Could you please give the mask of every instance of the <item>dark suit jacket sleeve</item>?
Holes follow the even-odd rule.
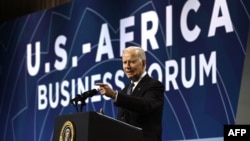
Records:
[[[138,83],[138,84],[135,88],[132,94],[132,96],[128,96],[126,93],[127,87],[120,92],[118,94],[117,100],[115,103],[116,106],[132,111],[143,114],[148,114],[158,108],[158,109],[163,106],[164,100],[164,87],[162,83],[158,81],[153,79],[147,75]]]

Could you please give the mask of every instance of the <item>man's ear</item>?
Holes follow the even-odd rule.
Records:
[[[146,68],[146,60],[143,60],[142,63],[144,68]]]

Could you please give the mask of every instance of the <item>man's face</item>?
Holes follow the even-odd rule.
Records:
[[[127,50],[123,52],[122,60],[123,64],[123,69],[127,77],[133,81],[137,81],[142,73],[144,72],[145,63],[145,59],[144,61],[140,59],[139,58],[133,50]]]

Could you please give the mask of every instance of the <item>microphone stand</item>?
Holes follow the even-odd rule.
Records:
[[[87,98],[81,100],[80,108],[80,112],[82,112],[83,108],[83,105],[84,107],[86,105],[85,101]]]
[[[86,104],[85,99],[86,101],[87,97],[81,97],[81,95],[76,95],[81,98],[76,98],[71,100],[71,105],[72,103],[75,108],[77,112],[81,112],[82,112],[83,108],[83,106],[87,105]],[[80,101],[81,102],[80,106],[79,106],[78,102]],[[79,110],[80,107],[80,111]]]
[[[75,108],[77,112],[81,112],[82,112],[83,108],[83,106],[87,105],[86,104],[85,102],[88,97],[92,97],[93,95],[97,94],[97,90],[95,89],[85,92],[84,93],[80,95],[81,94],[77,94],[76,98],[71,99],[70,103],[73,104],[73,105]],[[79,100],[81,102],[80,106],[78,104]],[[80,107],[80,111],[79,110]]]

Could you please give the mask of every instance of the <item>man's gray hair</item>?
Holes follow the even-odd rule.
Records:
[[[125,48],[123,52],[127,50],[135,50],[136,54],[138,55],[141,60],[146,60],[146,57],[145,52],[141,47],[135,46],[130,46],[126,48]]]

